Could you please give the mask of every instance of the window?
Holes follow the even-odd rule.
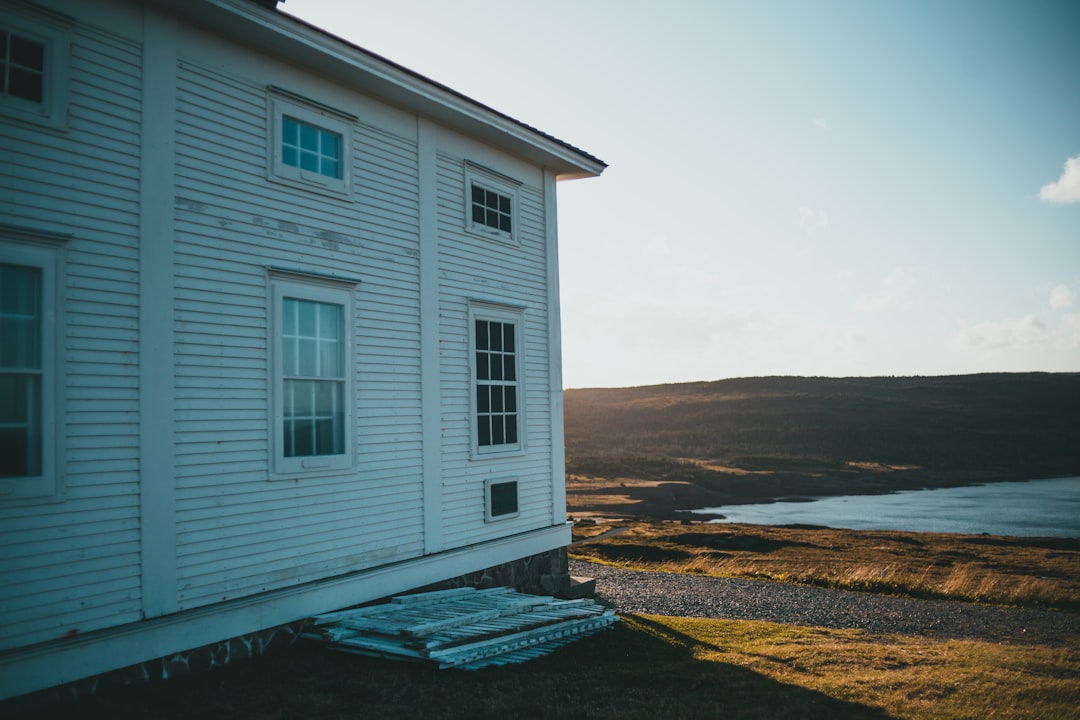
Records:
[[[40,103],[44,100],[45,77],[45,55],[46,47],[44,43],[4,30],[0,30],[0,94],[23,99],[35,103]]]
[[[268,146],[269,179],[309,191],[319,192],[345,198],[349,198],[351,143],[350,130],[353,117],[278,89],[273,88],[269,98],[269,125],[272,131]]]
[[[517,516],[519,511],[518,502],[518,481],[503,479],[498,480],[488,479],[485,483],[486,506],[485,519],[489,522]]]
[[[466,164],[466,227],[471,232],[488,237],[506,241],[516,241],[517,235],[516,208],[518,183],[502,175],[471,164]]]
[[[290,473],[348,468],[352,466],[350,352],[351,293],[343,287],[274,280],[274,309],[274,396],[275,472]]]
[[[0,21],[0,114],[63,129],[66,123],[67,82],[69,46],[68,31],[72,23],[71,19],[56,13],[25,6],[19,14],[14,13]]]
[[[334,179],[341,179],[342,157],[342,136],[337,133],[309,124],[285,114],[282,119],[282,163]]]
[[[56,310],[55,289],[58,251],[50,247],[18,244],[0,244],[0,499],[48,496],[56,492],[54,427],[55,423],[54,396],[58,382],[55,357]]]
[[[483,226],[502,233],[512,234],[512,202],[510,197],[484,187],[478,183],[474,183],[471,188],[472,200],[472,221],[474,225]]]
[[[521,346],[519,312],[486,307],[477,307],[473,313],[474,381],[475,403],[475,442],[478,453],[521,449],[523,445],[521,435],[521,392],[519,364]]]

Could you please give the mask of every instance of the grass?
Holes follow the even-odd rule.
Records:
[[[613,527],[621,528],[620,532],[575,545],[570,552],[576,557],[630,567],[722,576],[777,580],[833,588],[940,599],[1052,608],[1080,611],[1080,538],[1027,538],[885,531],[857,531],[820,528],[665,522],[622,522],[614,524],[587,524],[574,532],[581,541]]]
[[[1080,704],[1080,649],[957,641],[789,626],[760,622],[626,616],[615,628],[523,665],[477,671],[436,671],[414,665],[338,653],[304,643],[267,657],[208,673],[135,688],[108,691],[97,696],[42,709],[0,706],[0,713],[10,719],[85,718],[183,720],[278,718],[429,718],[614,718],[629,719],[767,718],[775,720],[826,718],[833,720],[896,718],[1075,718]]]

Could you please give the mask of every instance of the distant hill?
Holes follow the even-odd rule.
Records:
[[[905,488],[946,486],[971,482],[1080,474],[1080,374],[1031,373],[930,377],[833,378],[765,377],[616,389],[586,389],[565,391],[567,466],[571,487],[576,477],[688,482],[710,496],[711,501],[741,502],[786,495],[873,493]],[[700,503],[699,496],[677,504]]]

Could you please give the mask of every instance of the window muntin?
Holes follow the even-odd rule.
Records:
[[[341,179],[342,160],[342,135],[286,115],[282,119],[282,163],[334,179]]]
[[[523,445],[521,436],[522,424],[520,369],[521,342],[519,319],[512,313],[487,314],[478,312],[472,320],[473,350],[475,448],[481,453],[521,449]]]
[[[7,30],[0,29],[0,94],[23,99],[35,103],[43,103],[45,94],[45,76],[46,48],[45,44]]]
[[[513,223],[512,214],[512,201],[511,197],[486,188],[474,182],[471,188],[472,222],[476,226],[483,226],[511,236]]]
[[[285,297],[283,301],[283,448],[285,457],[298,457],[342,454],[344,450],[344,322],[342,305]]]
[[[63,15],[49,11],[39,11],[28,3],[0,19],[0,114],[60,130],[67,126],[67,114],[71,20]]]
[[[268,138],[268,176],[270,180],[310,192],[326,194],[346,200],[350,199],[351,168],[351,117],[312,101],[308,101],[274,87],[268,95],[269,126],[272,135]]]
[[[40,268],[0,263],[0,478],[37,477],[42,475],[43,453],[42,391],[44,367],[43,341],[44,321],[42,310],[42,272]]]
[[[274,366],[273,389],[274,399],[275,473],[290,474],[352,467],[352,428],[350,362],[350,343],[351,293],[346,289],[283,280],[274,282]]]
[[[518,231],[518,190],[520,183],[501,174],[466,161],[465,168],[465,222],[466,230],[478,236],[508,242],[516,242]]]
[[[57,330],[62,312],[58,304],[57,285],[62,260],[61,237],[29,235],[25,243],[21,238],[0,237],[0,500],[16,500],[57,496],[62,484],[57,457],[57,433],[56,400],[58,389],[65,386],[57,356]]]

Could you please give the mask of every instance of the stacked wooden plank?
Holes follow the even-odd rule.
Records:
[[[588,599],[566,600],[522,594],[507,588],[481,590],[463,588],[396,597],[387,603],[314,617],[314,630],[306,635],[344,651],[424,662],[442,668],[454,667],[468,669],[521,662],[546,654],[559,647],[609,626],[618,620],[614,611]]]

